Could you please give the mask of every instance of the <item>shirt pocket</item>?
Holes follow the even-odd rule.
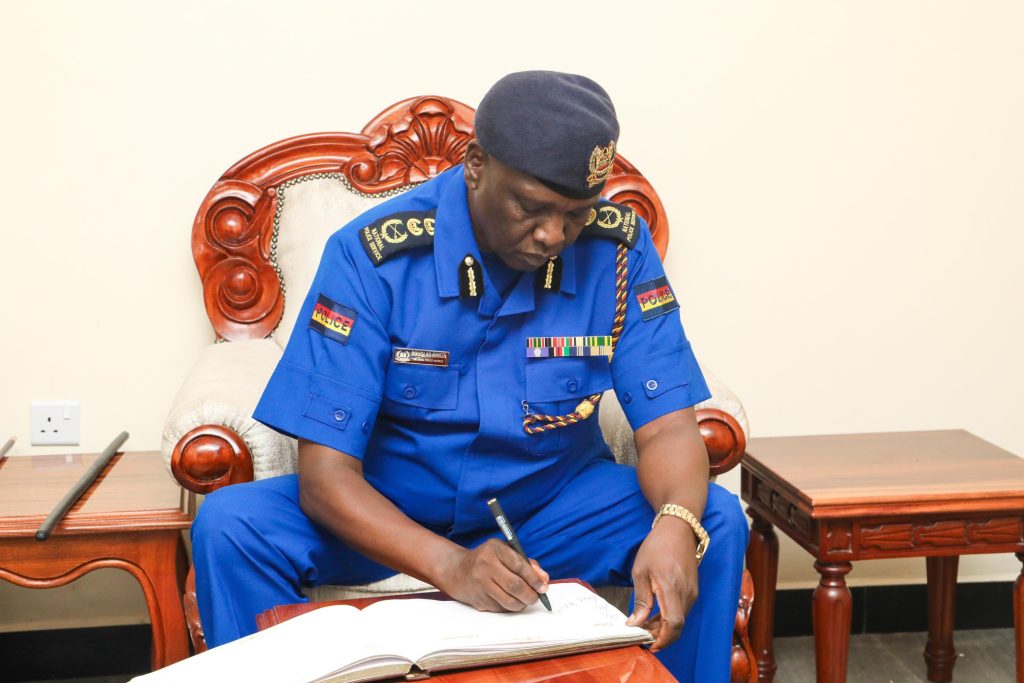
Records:
[[[433,413],[443,411],[454,411],[458,405],[460,377],[460,365],[455,364],[444,367],[417,365],[392,364],[389,369],[385,380],[384,393],[384,408],[393,415],[399,417],[429,418]],[[439,421],[446,418],[434,417]]]
[[[584,398],[593,394],[601,394],[612,386],[610,367],[606,356],[527,359],[525,374],[525,399],[530,413],[560,416],[573,412]],[[579,442],[597,423],[596,413],[586,420],[563,427],[528,435],[530,453],[547,454],[564,450]],[[533,426],[538,427],[547,423],[537,422]]]

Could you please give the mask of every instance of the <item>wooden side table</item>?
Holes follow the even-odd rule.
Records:
[[[189,647],[181,599],[188,564],[181,532],[192,522],[183,491],[173,482],[158,452],[119,453],[45,541],[37,541],[33,536],[48,513],[98,455],[10,457],[0,465],[0,578],[31,589],[62,586],[93,570],[112,566],[131,573],[140,582],[147,604],[153,632],[152,667],[156,669],[188,657]]]
[[[761,682],[772,682],[776,667],[771,643],[779,546],[773,527],[783,531],[812,555],[821,580],[812,597],[817,682],[821,683],[845,682],[853,599],[844,579],[856,560],[903,557],[926,557],[929,633],[924,655],[930,681],[950,681],[957,654],[953,644],[953,613],[958,560],[961,554],[1013,553],[1024,562],[1024,460],[963,430],[753,439],[742,462],[742,496],[754,521],[747,559],[757,594],[751,617],[751,636]],[[1024,683],[1024,573],[1016,581],[1014,595],[1017,682]]]

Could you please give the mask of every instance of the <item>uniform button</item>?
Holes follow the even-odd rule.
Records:
[[[627,404],[631,403],[632,398],[632,394],[629,392],[625,392],[622,398],[623,402]]]
[[[572,378],[567,381],[566,385],[568,392],[576,392],[580,386],[576,378]]]
[[[340,409],[333,412],[333,416],[335,421],[340,422],[344,421],[347,416],[345,411]]]
[[[645,385],[648,391],[655,391],[659,385],[656,379],[648,379]]]
[[[361,427],[363,434],[368,433],[369,429],[370,426],[368,421],[363,421]]]
[[[411,385],[407,385],[403,392],[404,397],[408,399],[413,399],[416,395],[416,389]]]

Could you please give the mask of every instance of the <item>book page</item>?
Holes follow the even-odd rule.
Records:
[[[361,622],[359,609],[346,605],[332,605],[304,614],[265,630],[215,648],[149,674],[131,680],[140,683],[167,683],[173,681],[274,681],[278,683],[307,683],[331,673],[349,663],[373,658],[388,653],[387,643],[378,638],[365,638],[367,632]],[[396,663],[396,657],[378,657],[383,662]]]
[[[575,583],[550,584],[548,595],[554,609],[550,613],[538,602],[523,611],[514,613],[497,613],[481,612],[469,606],[453,601],[419,600],[381,601],[365,609],[362,616],[368,629],[389,631],[392,637],[392,651],[401,652],[414,661],[438,652],[494,652],[540,646],[622,639],[638,642],[651,640],[648,632],[641,628],[625,626],[626,616],[602,598],[583,586]]]

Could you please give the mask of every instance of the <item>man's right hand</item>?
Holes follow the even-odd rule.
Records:
[[[492,612],[521,611],[538,600],[540,594],[548,591],[549,576],[535,560],[526,560],[505,543],[496,539],[491,539],[471,550],[459,548],[452,553],[452,559],[442,573],[437,587],[455,599],[479,610]]]

